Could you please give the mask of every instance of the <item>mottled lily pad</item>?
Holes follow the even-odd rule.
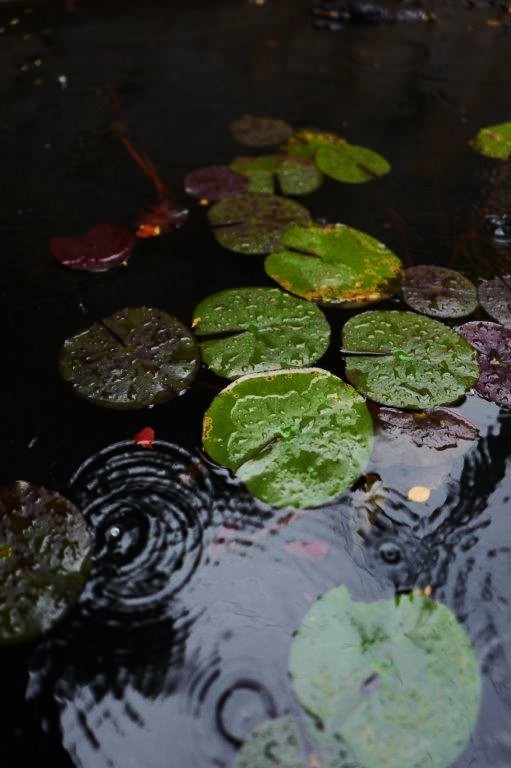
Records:
[[[402,272],[402,264],[398,257],[382,243],[365,233],[342,224],[326,226],[293,226],[286,230],[281,237],[281,244],[285,249],[271,253],[265,260],[265,269],[268,275],[287,290],[301,297],[327,305],[339,305],[345,307],[357,307],[380,301],[393,295],[399,288]]]
[[[478,288],[479,301],[489,316],[506,327],[511,327],[511,276],[507,275],[482,282]]]
[[[304,157],[296,157],[284,155],[265,155],[257,157],[238,157],[230,165],[231,170],[246,177],[250,183],[249,189],[250,193],[271,194],[279,190],[282,195],[305,195],[314,192],[322,184],[323,176],[311,159]]]
[[[371,417],[362,397],[334,375],[320,369],[304,369],[246,376],[230,385],[214,399],[204,418],[203,441],[205,449],[213,460],[235,472],[254,496],[277,507],[315,507],[330,501],[351,485],[362,473],[370,455],[373,434]]]
[[[404,300],[415,311],[432,317],[451,318],[465,317],[474,312],[478,305],[477,291],[473,283],[461,273],[441,267],[425,265],[411,267],[406,270],[402,287]]]
[[[144,307],[122,309],[103,319],[66,340],[60,353],[59,364],[61,376],[70,384],[78,395],[97,405],[118,409],[138,409],[166,402],[187,388],[200,368],[199,351],[191,334],[176,318],[161,310]]]
[[[480,369],[480,375],[475,387],[476,391],[485,398],[502,406],[511,407],[511,330],[497,323],[486,321],[473,321],[460,326],[457,330],[471,345],[477,351]]]
[[[277,289],[259,287],[231,289],[214,294],[200,303],[194,311],[193,327],[196,334],[204,338],[201,343],[202,357],[207,366],[220,376],[235,378],[245,374],[287,368],[307,366],[317,361],[327,349],[330,336],[330,326],[320,309],[310,303],[291,296]]]
[[[97,225],[82,235],[74,237],[66,237],[56,236],[50,240],[49,247],[54,258],[62,264],[73,269],[91,272],[102,272],[124,263],[134,249],[135,237],[131,231],[117,222],[107,222]]]
[[[476,353],[457,333],[438,321],[409,312],[387,311],[373,311],[363,313],[352,318],[344,325],[342,337],[344,351],[348,356],[346,363],[346,374],[349,381],[360,391],[373,400],[383,405],[420,410],[456,402],[476,383],[479,375]]]
[[[304,207],[293,201],[278,196],[250,194],[236,197],[216,203],[208,212],[208,217],[216,239],[223,247],[239,253],[256,254],[264,254],[280,246],[281,233],[293,224],[306,224],[310,222],[310,214]]]
[[[261,117],[245,115],[232,121],[229,127],[231,133],[235,140],[244,145],[254,147],[273,146],[279,144],[287,139],[292,135],[293,131],[292,127],[284,120],[267,117]]]
[[[432,448],[438,451],[444,451],[458,446],[461,441],[474,441],[479,433],[478,429],[471,421],[447,408],[438,408],[425,411],[412,413],[386,407],[382,407],[371,404],[370,409],[377,426],[381,428],[388,437],[405,435],[416,447]]]
[[[10,644],[29,640],[49,629],[77,603],[89,573],[91,546],[89,533],[83,516],[72,503],[57,493],[19,481],[0,489],[0,644]]]
[[[225,166],[208,166],[191,172],[184,178],[184,187],[187,194],[199,199],[210,201],[216,201],[239,195],[248,191],[249,185],[249,180],[243,175],[232,170]]]
[[[471,142],[474,149],[481,154],[488,157],[505,161],[511,157],[511,122],[506,122],[493,125],[480,129],[474,140]]]
[[[330,591],[313,605],[293,641],[290,657],[290,669],[296,694],[310,719],[311,730],[324,754],[323,765],[328,768],[354,766],[368,768],[449,768],[465,747],[476,722],[481,693],[481,679],[478,662],[466,631],[447,607],[418,592],[400,598],[367,603],[352,601],[345,587],[341,586]]]
[[[242,746],[236,757],[234,768],[305,768],[305,764],[300,756],[299,731],[292,717],[286,716],[274,720],[268,721],[255,728],[250,737]]]

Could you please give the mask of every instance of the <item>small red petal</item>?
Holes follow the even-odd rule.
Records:
[[[137,433],[133,438],[133,442],[142,447],[147,448],[152,448],[154,443],[155,435],[155,431],[150,427],[146,427]]]
[[[328,551],[328,543],[321,541],[292,541],[284,544],[284,549],[294,555],[302,557],[311,558],[324,557]]]

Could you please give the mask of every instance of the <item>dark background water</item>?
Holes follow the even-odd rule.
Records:
[[[207,463],[199,452],[202,414],[223,382],[203,372],[185,396],[151,411],[123,414],[97,408],[75,397],[58,378],[55,357],[65,336],[122,306],[147,304],[167,309],[189,324],[194,305],[210,292],[231,286],[268,284],[259,257],[243,257],[220,249],[206,228],[203,209],[191,202],[190,223],[168,237],[139,242],[128,266],[103,275],[75,273],[52,262],[47,245],[51,235],[79,233],[97,222],[116,218],[128,223],[154,199],[154,189],[121,145],[110,89],[120,96],[126,127],[169,185],[179,189],[184,173],[202,165],[226,162],[244,151],[229,137],[228,122],[244,112],[288,118],[295,126],[317,126],[382,151],[393,163],[393,173],[370,185],[356,187],[329,182],[304,201],[315,217],[363,228],[396,250],[406,263],[452,264],[475,278],[510,271],[511,185],[502,165],[477,156],[466,144],[480,126],[511,118],[511,37],[505,27],[486,23],[493,13],[456,11],[432,25],[349,26],[336,35],[315,29],[304,1],[268,0],[262,7],[238,0],[171,2],[98,2],[7,4],[0,9],[0,145],[2,176],[0,216],[2,284],[2,483],[21,478],[59,490],[80,503],[94,528],[96,559],[92,577],[78,609],[48,637],[26,648],[2,649],[0,654],[2,707],[0,765],[5,768],[47,760],[56,768],[74,764],[83,768],[205,768],[231,765],[236,747],[260,719],[296,709],[286,669],[291,636],[315,597],[342,582],[356,599],[370,600],[419,586],[432,586],[434,596],[446,602],[467,628],[484,670],[484,695],[477,728],[456,768],[508,768],[511,763],[511,633],[510,413],[471,395],[459,409],[480,427],[480,440],[463,450],[390,453],[377,443],[373,468],[390,492],[384,500],[352,491],[327,508],[292,516],[258,504],[233,480]],[[333,345],[321,364],[340,374],[339,332],[347,313],[330,312]],[[329,547],[323,558],[309,559],[292,554],[286,542],[319,540]],[[133,446],[129,439],[144,426],[153,426],[159,440],[152,452]],[[415,484],[433,489],[427,504],[409,502],[406,493]]]

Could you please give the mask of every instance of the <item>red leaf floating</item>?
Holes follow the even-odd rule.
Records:
[[[153,447],[155,436],[155,431],[150,427],[146,427],[139,431],[133,438],[133,442],[142,447],[149,449]]]
[[[315,541],[304,541],[294,540],[296,541],[291,541],[284,544],[284,549],[288,552],[299,557],[310,558],[320,558],[325,556],[328,551],[328,543],[319,540]]]
[[[49,247],[54,258],[62,264],[73,269],[91,272],[100,272],[105,271],[121,264],[128,258],[134,248],[135,240],[133,233],[118,222],[106,222],[97,225],[82,235],[73,237],[67,237],[55,236],[50,240]]]

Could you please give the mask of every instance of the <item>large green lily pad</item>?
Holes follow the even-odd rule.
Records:
[[[197,306],[194,312],[193,326],[195,333],[203,338],[201,345],[203,361],[218,375],[233,379],[245,374],[279,369],[307,366],[317,361],[327,349],[330,336],[330,327],[321,310],[309,302],[298,299],[275,288],[247,287],[226,290],[209,296]]]
[[[221,201],[212,206],[208,212],[208,218],[216,239],[223,247],[239,253],[256,254],[265,254],[280,246],[280,239],[283,231],[293,224],[305,224],[310,222],[310,214],[304,207],[295,202],[278,196],[250,194],[235,197]]]
[[[230,165],[230,170],[249,179],[249,193],[272,194],[276,191],[280,191],[282,195],[305,195],[313,192],[322,184],[323,176],[311,159],[304,157],[296,157],[284,155],[264,155],[257,157],[238,157]]]
[[[122,309],[79,332],[65,341],[60,354],[59,367],[62,378],[70,384],[78,395],[97,405],[118,409],[138,409],[166,402],[187,388],[195,376],[200,366],[199,350],[190,332],[180,321],[162,310],[144,307]]]
[[[421,410],[426,408],[453,403],[463,396],[477,382],[479,371],[475,350],[454,331],[438,321],[409,312],[389,311],[369,311],[353,317],[344,325],[342,337],[343,349],[348,356],[346,363],[346,376],[354,386],[372,400],[383,405]]]
[[[203,439],[204,447],[213,460],[234,471],[256,497],[277,507],[316,507],[333,499],[352,484],[362,473],[370,456],[373,434],[371,417],[362,397],[337,377],[320,369],[303,369],[246,376],[230,385],[215,398],[204,417]]]
[[[274,720],[268,721],[254,729],[249,739],[243,744],[236,757],[234,768],[305,768],[305,764],[300,756],[299,735],[298,728],[291,717],[286,716]]]
[[[485,127],[480,129],[475,138],[471,143],[474,149],[481,154],[488,157],[505,161],[511,157],[511,121]]]
[[[89,574],[91,547],[90,536],[83,516],[72,503],[57,493],[19,481],[0,489],[0,645],[26,641],[49,629],[65,615],[77,602]]]
[[[326,756],[323,765],[329,768],[449,768],[466,745],[476,721],[481,691],[479,665],[467,634],[447,607],[417,592],[396,599],[365,603],[352,601],[345,587],[340,586],[330,591],[313,605],[293,641],[290,657],[290,668],[295,690],[302,705],[311,718],[311,728]]]
[[[287,290],[301,297],[327,305],[339,305],[345,307],[357,307],[380,301],[391,296],[399,289],[403,268],[400,259],[382,243],[365,233],[342,224],[325,226],[294,226],[286,229],[281,238],[281,245],[286,249],[273,252],[265,259],[265,269],[268,275]]]

